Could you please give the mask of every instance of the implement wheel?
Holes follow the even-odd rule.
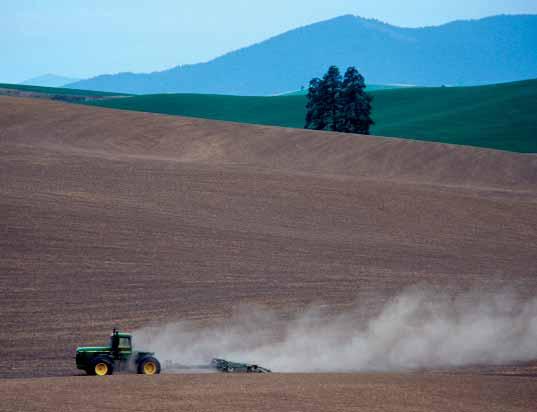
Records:
[[[143,358],[138,364],[137,370],[138,374],[151,375],[159,374],[161,370],[161,366],[158,360],[153,357],[149,356]]]

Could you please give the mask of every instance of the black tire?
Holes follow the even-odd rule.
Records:
[[[147,356],[143,358],[138,362],[137,373],[140,374],[151,375],[160,374],[161,370],[161,366],[159,361],[155,358],[151,356]]]
[[[97,375],[101,376],[108,375],[112,375],[114,371],[114,365],[113,361],[109,358],[105,356],[99,356],[91,361],[91,366],[88,370],[88,374],[93,375]]]

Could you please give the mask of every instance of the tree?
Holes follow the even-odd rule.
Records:
[[[339,69],[335,66],[331,66],[322,79],[315,78],[310,81],[307,98],[308,100],[306,108],[307,110],[305,128],[319,130],[336,130],[337,116],[337,100],[339,91],[341,88],[341,77]]]
[[[325,123],[329,130],[337,131],[338,109],[337,103],[338,101],[338,96],[342,86],[341,79],[341,75],[339,69],[335,66],[331,66],[328,71],[324,76],[320,84],[320,92],[319,96],[321,100],[320,104],[321,110]]]
[[[369,134],[369,129],[374,122],[371,118],[372,97],[365,92],[365,80],[355,67],[349,67],[346,72],[342,83],[339,69],[332,65],[322,79],[315,78],[310,81],[307,97],[306,116],[305,128],[321,130],[341,131],[339,132]]]
[[[372,105],[372,96],[365,92],[365,82],[364,78],[355,67],[349,67],[345,74],[341,89],[338,95],[337,108],[337,123],[336,130],[342,132],[348,133],[369,134],[370,128],[374,123],[371,117]]]
[[[321,100],[319,95],[320,93],[320,85],[321,81],[319,78],[315,78],[310,81],[307,97],[308,101],[306,107],[307,111],[306,116],[306,121],[305,128],[308,129],[320,130],[324,130],[326,126],[321,115],[320,108],[320,104]]]

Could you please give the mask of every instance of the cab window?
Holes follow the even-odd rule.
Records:
[[[118,348],[121,349],[131,349],[131,345],[130,338],[126,337],[120,337],[119,339],[119,343]]]

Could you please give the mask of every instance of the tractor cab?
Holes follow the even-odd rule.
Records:
[[[128,352],[132,352],[132,338],[131,334],[125,333],[121,333],[114,329],[110,338],[111,343],[110,346],[113,353]]]
[[[111,355],[115,360],[124,361],[128,360],[132,354],[132,335],[127,333],[121,333],[114,329],[111,335],[110,340]]]

